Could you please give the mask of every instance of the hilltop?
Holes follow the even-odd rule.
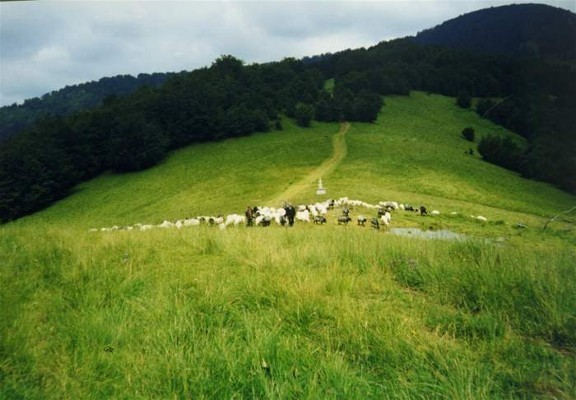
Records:
[[[34,124],[38,119],[49,115],[56,116],[65,116],[97,107],[108,98],[109,102],[114,96],[122,96],[133,92],[138,88],[144,86],[158,87],[175,73],[155,73],[153,74],[140,74],[136,77],[129,75],[120,75],[112,77],[104,77],[96,81],[88,82],[75,85],[71,85],[36,98],[27,99],[23,103],[0,107],[0,142]]]
[[[463,15],[445,22],[437,26],[418,33],[413,40],[418,43],[439,45],[483,53],[519,57],[535,57],[557,61],[572,62],[576,59],[576,14],[566,10],[541,4],[517,4],[484,9]]]

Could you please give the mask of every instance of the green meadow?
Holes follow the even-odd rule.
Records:
[[[415,92],[409,97],[388,97],[376,124],[352,123],[345,134],[346,153],[323,178],[327,196],[316,196],[317,181],[306,179],[333,154],[332,141],[341,125],[314,123],[310,129],[298,128],[285,118],[284,130],[181,149],[151,170],[121,175],[106,174],[76,187],[72,195],[41,212],[0,227],[0,399],[501,399],[517,398],[570,399],[576,396],[576,211],[563,213],[576,205],[576,198],[542,183],[527,180],[464,152],[476,146],[459,136],[464,126],[474,127],[477,138],[486,134],[513,135],[468,111],[456,107],[452,98]],[[294,205],[342,197],[374,203],[391,200],[440,211],[440,215],[425,217],[399,210],[393,212],[391,228],[378,230],[355,225],[356,215],[376,216],[375,209],[353,208],[349,226],[336,224],[339,208],[329,212],[327,225],[296,223],[294,227],[235,227],[197,226],[175,229],[89,231],[105,227],[149,224],[195,216],[242,213],[248,204],[278,207],[278,195],[295,186]],[[464,236],[458,240],[435,240],[395,235],[390,230],[398,227],[429,232],[447,230]],[[484,223],[470,215],[487,217]]]

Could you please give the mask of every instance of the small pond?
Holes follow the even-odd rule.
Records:
[[[388,231],[392,234],[400,236],[413,237],[417,238],[430,239],[453,240],[464,240],[468,237],[462,234],[456,233],[449,230],[422,230],[418,228],[392,228]]]

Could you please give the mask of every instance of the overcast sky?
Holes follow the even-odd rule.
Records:
[[[458,0],[312,1],[159,1],[45,1],[17,1],[0,3],[0,105],[7,105],[44,94],[62,87],[115,75],[190,70],[209,65],[219,56],[229,54],[241,59],[248,64],[280,60],[286,57],[301,57],[353,48],[372,46],[381,41],[408,36],[474,10],[513,3],[529,3],[537,1]],[[576,0],[547,0],[539,2],[576,12]]]

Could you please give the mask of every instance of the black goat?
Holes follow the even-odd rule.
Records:
[[[343,215],[338,217],[338,225],[344,224],[347,225],[351,220],[351,218],[347,215]]]

